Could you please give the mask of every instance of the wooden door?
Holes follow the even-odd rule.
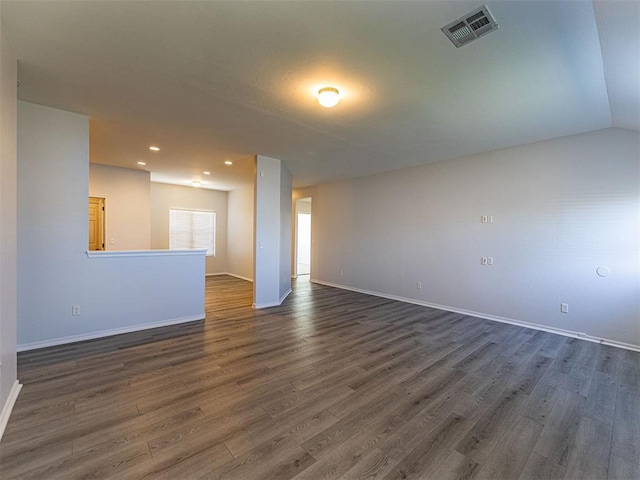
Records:
[[[104,198],[93,197],[89,197],[89,229],[88,233],[89,241],[89,251],[105,250],[104,235]]]

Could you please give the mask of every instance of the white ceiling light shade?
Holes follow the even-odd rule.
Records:
[[[151,146],[150,145],[149,150],[154,151],[156,152],[160,150],[160,148],[156,146]]]
[[[327,108],[331,108],[337,105],[340,101],[340,97],[338,89],[333,87],[324,87],[320,89],[319,88],[317,98],[320,105]]]

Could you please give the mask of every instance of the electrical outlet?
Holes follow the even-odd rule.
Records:
[[[487,265],[488,261],[488,258],[486,257],[481,257],[481,265]]]
[[[79,316],[80,314],[80,306],[78,305],[73,305],[72,308],[72,315],[75,316]]]
[[[487,257],[487,265],[493,265],[493,257]]]
[[[566,303],[561,303],[561,313],[568,313],[569,311],[569,305]]]
[[[344,273],[343,270],[340,270],[339,273],[340,277],[343,277]]]
[[[417,289],[422,289],[422,282],[420,281],[418,281],[416,285]]]

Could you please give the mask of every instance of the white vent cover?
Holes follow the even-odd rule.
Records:
[[[492,31],[497,30],[499,26],[486,5],[472,11],[442,28],[443,32],[452,42],[458,48]]]

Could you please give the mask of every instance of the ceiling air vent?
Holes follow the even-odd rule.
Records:
[[[452,42],[458,48],[500,27],[493,17],[486,5],[478,8],[456,20],[441,29],[443,32]]]

